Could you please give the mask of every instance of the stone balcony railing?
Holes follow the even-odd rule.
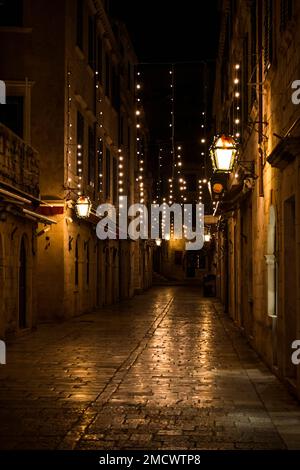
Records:
[[[39,168],[38,155],[37,151],[27,144],[9,129],[0,123],[0,182],[9,184],[22,191],[35,197],[39,197]]]

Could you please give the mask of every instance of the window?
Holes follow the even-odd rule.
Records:
[[[83,175],[83,171],[84,149],[84,118],[80,112],[78,110],[77,115],[77,166],[76,175],[82,177]]]
[[[88,181],[89,185],[94,187],[95,181],[95,133],[93,128],[89,126],[88,135]]]
[[[105,181],[106,181],[105,188],[105,194],[107,200],[110,196],[110,169],[111,165],[110,158],[111,157],[110,150],[107,146],[106,148],[106,169],[105,167],[106,172],[106,176]]]
[[[6,105],[0,106],[0,121],[7,127],[20,137],[23,138],[24,136],[24,96],[6,96]]]
[[[76,44],[82,51],[83,49],[83,15],[84,5],[83,0],[77,0],[77,14],[76,33]]]
[[[95,67],[95,27],[94,18],[90,16],[89,15],[88,22],[88,63],[93,70]]]
[[[21,27],[23,24],[23,0],[0,0],[0,27]]]
[[[181,265],[182,263],[182,251],[175,251],[174,255],[175,257],[174,259],[175,265]]]
[[[287,27],[288,22],[291,20],[293,13],[293,0],[281,0],[280,3],[280,31],[284,31]]]
[[[106,54],[105,57],[105,93],[107,97],[110,97],[110,62],[108,54]]]
[[[273,55],[273,0],[266,0],[264,3],[264,31],[263,35],[264,41],[264,63],[265,73],[269,69],[272,63]]]

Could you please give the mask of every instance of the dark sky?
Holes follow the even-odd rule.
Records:
[[[158,141],[170,141],[170,131],[169,127],[170,117],[170,64],[174,63],[175,79],[175,140],[183,144],[185,159],[192,163],[199,164],[201,148],[200,143],[200,130],[201,114],[204,109],[207,113],[209,126],[212,90],[216,53],[218,41],[218,0],[187,0],[183,2],[176,2],[172,0],[111,0],[111,10],[113,15],[121,18],[126,24],[140,62],[146,64],[141,67],[143,78],[143,102],[147,115],[147,121],[150,129],[152,148],[159,145]]]
[[[215,58],[216,45],[218,41],[218,21],[217,10],[218,0],[188,0],[177,2],[173,0],[111,0],[112,12],[123,18],[127,26],[140,61],[161,62],[184,61],[195,61]]]

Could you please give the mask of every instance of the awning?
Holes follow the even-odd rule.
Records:
[[[50,225],[55,224],[57,224],[57,222],[49,218],[24,208],[22,210],[24,214],[26,214],[36,219],[42,223]]]

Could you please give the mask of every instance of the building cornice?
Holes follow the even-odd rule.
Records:
[[[286,137],[279,142],[267,158],[268,163],[273,167],[277,168],[282,170],[296,158],[300,153],[300,137]]]

